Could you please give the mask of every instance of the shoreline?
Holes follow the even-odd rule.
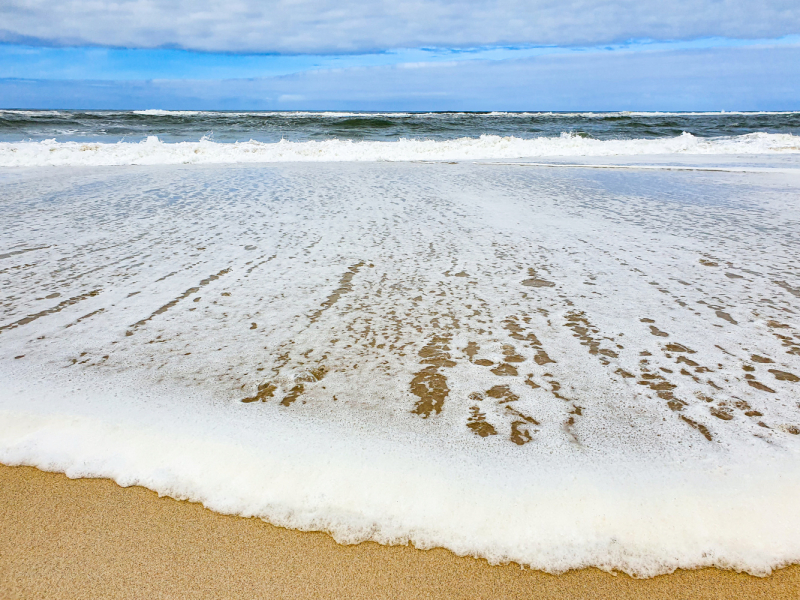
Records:
[[[287,530],[256,519],[217,514],[198,504],[175,500],[137,486],[123,488],[107,479],[70,479],[60,473],[44,472],[32,467],[0,467],[0,586],[10,598],[124,598],[128,597],[239,598],[329,598],[560,598],[666,598],[718,599],[727,598],[796,598],[800,593],[800,565],[779,569],[766,578],[710,568],[640,579],[590,568],[554,575],[510,565],[492,566],[484,560],[457,556],[445,549],[418,550],[410,546],[382,546],[372,541],[352,546],[339,545],[326,533]]]

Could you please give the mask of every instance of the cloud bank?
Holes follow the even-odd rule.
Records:
[[[136,48],[170,47],[204,51],[302,54],[307,53],[356,53],[398,48],[442,47],[459,48],[498,45],[595,45],[634,39],[675,40],[717,36],[742,39],[773,38],[800,32],[800,4],[795,0],[532,0],[302,0],[92,0],[6,0],[0,4],[0,42],[79,46],[91,45]]]

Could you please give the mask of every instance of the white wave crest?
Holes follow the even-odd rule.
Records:
[[[276,117],[295,118],[340,118],[363,117],[422,117],[441,114],[439,113],[414,113],[392,112],[346,112],[324,111],[254,111],[246,112],[200,111],[184,111],[152,109],[137,111],[132,111],[132,114],[147,116],[198,116],[229,117],[233,118],[240,117],[257,117],[272,118]],[[447,113],[442,116],[456,117],[471,114],[469,113],[459,113],[455,114]],[[116,114],[126,114],[122,112]]]
[[[715,111],[681,112],[641,111],[595,112],[510,112],[494,111],[482,116],[513,117],[592,118],[596,119],[626,117],[685,117],[708,116],[776,116],[800,114],[800,111]]]
[[[266,143],[254,141],[230,143],[219,143],[204,139],[197,142],[164,143],[153,135],[140,142],[97,143],[61,142],[54,141],[0,143],[0,167],[53,166],[98,166],[121,165],[264,163],[281,162],[349,162],[508,159],[556,156],[630,156],[676,154],[718,155],[749,154],[800,153],[800,135],[758,133],[724,138],[699,138],[688,133],[665,139],[598,140],[565,133],[557,137],[542,137],[531,139],[487,135],[443,141],[404,139],[392,142],[338,140],[297,142],[285,141]]]
[[[147,116],[194,116],[200,114],[204,114],[200,111],[175,111],[156,109],[148,109],[146,110],[136,111],[132,111],[132,114]]]

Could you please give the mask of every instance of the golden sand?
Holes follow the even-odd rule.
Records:
[[[643,581],[590,569],[554,576],[512,565],[492,566],[481,560],[456,556],[445,550],[422,551],[406,546],[387,547],[372,543],[344,547],[324,533],[307,533],[278,528],[257,520],[215,514],[197,504],[158,497],[154,492],[138,487],[122,488],[110,480],[90,479],[72,480],[61,474],[46,473],[30,467],[0,467],[0,599],[61,598],[76,600],[84,598],[273,598],[383,598],[590,599],[594,600],[638,598],[680,600],[766,598],[776,600],[800,598],[800,565],[783,569],[764,579],[715,569],[684,571]]]

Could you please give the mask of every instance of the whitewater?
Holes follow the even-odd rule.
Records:
[[[262,142],[252,140],[245,142],[221,143],[205,139],[195,142],[186,141],[169,143],[150,135],[140,142],[92,143],[70,141],[61,143],[53,139],[36,142],[0,142],[0,167],[43,166],[86,166],[265,163],[280,162],[351,162],[388,161],[517,159],[522,158],[571,156],[632,156],[678,154],[698,155],[771,154],[800,153],[800,137],[792,134],[773,134],[760,132],[725,138],[701,138],[685,132],[673,138],[599,140],[565,132],[557,137],[542,137],[530,139],[492,135],[444,140],[401,139],[396,141],[358,141],[347,139],[296,142],[292,141]]]

